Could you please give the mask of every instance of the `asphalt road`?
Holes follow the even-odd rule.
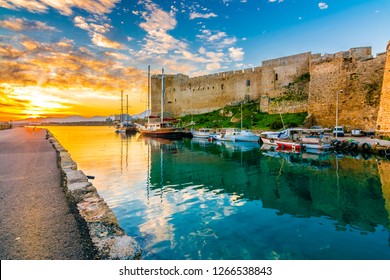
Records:
[[[0,259],[25,260],[45,260],[88,259],[92,258],[88,240],[66,200],[66,196],[61,187],[61,181],[60,172],[57,166],[57,155],[49,141],[45,139],[46,131],[41,129],[27,128],[17,128],[13,129],[0,131]]]

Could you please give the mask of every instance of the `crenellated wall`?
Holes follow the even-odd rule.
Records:
[[[386,53],[379,54],[374,58],[370,47],[352,48],[348,51],[322,55],[318,54],[305,53],[263,61],[261,66],[244,70],[224,72],[197,77],[191,77],[181,74],[164,76],[165,88],[165,100],[164,107],[165,115],[178,117],[189,114],[198,114],[208,112],[245,100],[259,100],[260,111],[274,113],[308,112],[312,117],[314,124],[330,127],[335,126],[336,98],[338,93],[339,120],[337,124],[345,126],[347,130],[358,127],[367,130],[375,130],[379,108],[389,106],[382,114],[384,122],[378,123],[383,129],[390,131],[390,97],[380,100],[382,90],[390,95],[390,61],[388,57],[386,82],[382,85],[386,57]],[[152,114],[159,115],[161,110],[161,75],[153,75],[152,80]],[[291,85],[305,75],[310,77],[305,84],[300,86],[300,91],[306,97],[298,99],[284,98]],[[384,129],[385,123],[389,125]]]

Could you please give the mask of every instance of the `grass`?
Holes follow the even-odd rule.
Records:
[[[233,106],[227,106],[222,109],[216,110],[212,112],[196,115],[187,115],[181,118],[180,118],[182,126],[189,126],[192,120],[194,123],[193,128],[209,127],[210,128],[235,127],[240,127],[241,123],[240,119],[241,113],[241,105],[240,104]],[[278,114],[273,114],[263,113],[259,111],[259,102],[249,102],[242,105],[243,125],[243,129],[262,130],[277,130],[283,127],[280,115]],[[307,115],[307,113],[297,113],[293,114],[282,114],[282,116],[285,127],[291,127],[302,126]],[[232,123],[232,119],[236,121]]]

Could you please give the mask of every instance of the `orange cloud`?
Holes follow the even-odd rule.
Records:
[[[8,19],[1,21],[0,22],[0,26],[14,31],[33,30],[33,29],[51,31],[56,31],[56,28],[52,27],[51,27],[40,21],[28,20],[24,18],[20,18],[10,17]]]
[[[2,0],[0,3],[0,7],[17,10],[20,9],[26,9],[31,12],[42,13],[46,13],[50,7],[56,10],[60,13],[68,16],[73,14],[72,8],[82,9],[93,14],[98,14],[102,15],[110,12],[120,0],[91,0],[75,1],[53,0]]]
[[[124,66],[121,62],[116,60],[124,55],[113,51],[95,54],[86,48],[80,49],[74,47],[72,41],[64,39],[58,42],[48,43],[40,43],[25,37],[21,37],[18,48],[5,44],[0,44],[0,81],[2,97],[0,103],[8,110],[1,110],[0,119],[6,120],[31,116],[61,116],[77,114],[86,116],[118,114],[120,90],[124,90],[126,94],[129,94],[132,106],[130,113],[137,113],[146,109],[146,73],[133,67]]]
[[[124,47],[123,45],[117,42],[111,40],[106,37],[105,36],[98,33],[94,33],[91,39],[93,43],[94,44],[101,47],[115,49],[123,49]]]

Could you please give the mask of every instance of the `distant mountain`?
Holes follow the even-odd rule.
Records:
[[[135,119],[142,119],[146,118],[149,114],[149,110],[147,110],[143,112],[136,115],[133,115],[132,118]]]

